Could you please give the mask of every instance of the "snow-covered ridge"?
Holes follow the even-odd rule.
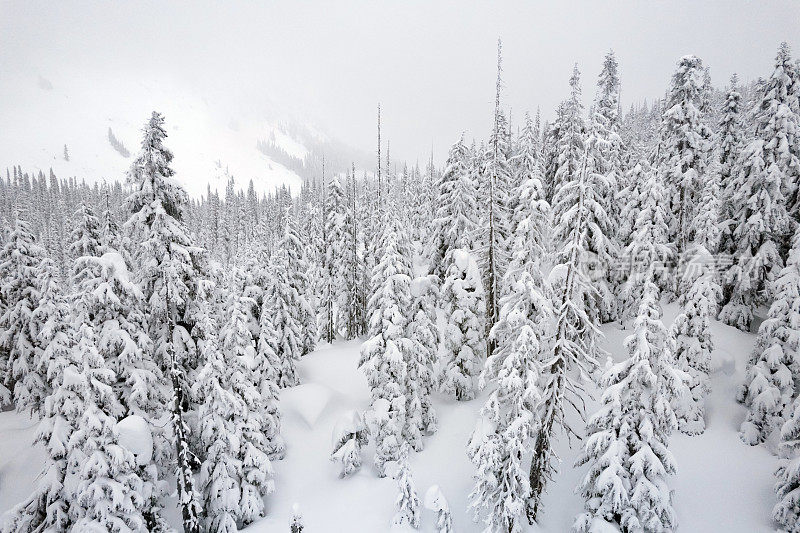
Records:
[[[19,165],[27,171],[42,171],[46,174],[51,167],[59,177],[75,177],[89,183],[105,180],[122,180],[139,146],[142,127],[152,111],[157,110],[166,116],[167,146],[173,152],[176,175],[191,196],[198,197],[206,192],[206,185],[224,192],[228,174],[234,177],[238,189],[246,189],[251,178],[258,193],[268,192],[284,183],[294,190],[302,181],[296,172],[257,148],[258,141],[265,141],[294,158],[302,161],[309,153],[309,149],[292,131],[317,132],[314,128],[266,118],[256,113],[234,113],[206,97],[200,97],[168,84],[140,84],[133,88],[110,76],[100,81],[52,78],[41,76],[26,83],[0,83],[0,96],[4,101],[4,123],[20,126],[0,128],[0,167]]]

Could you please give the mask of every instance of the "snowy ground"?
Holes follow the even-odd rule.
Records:
[[[364,467],[351,478],[339,479],[337,465],[329,461],[332,428],[343,414],[352,409],[364,410],[369,404],[369,393],[364,377],[356,368],[360,342],[354,341],[324,345],[298,363],[302,385],[282,392],[283,434],[287,442],[287,458],[275,463],[276,492],[268,498],[268,517],[248,527],[247,532],[287,532],[293,503],[299,503],[308,532],[387,532],[394,512],[395,484],[391,478],[378,479],[372,467],[372,447],[364,449]],[[675,435],[670,443],[680,471],[671,480],[681,532],[774,532],[769,513],[774,503],[773,472],[779,461],[765,446],[749,447],[740,441],[736,431],[746,412],[735,400],[736,389],[741,383],[754,337],[715,322],[714,329],[716,348],[713,355],[712,393],[707,402],[707,431],[700,436]],[[455,532],[475,532],[483,530],[466,511],[473,469],[464,451],[485,395],[471,402],[459,403],[438,396],[435,401],[440,427],[435,435],[426,439],[424,452],[411,455],[411,466],[420,498],[431,484],[440,485],[452,508]],[[25,416],[10,412],[0,413],[0,513],[30,494],[43,457],[41,450],[30,447],[37,425]],[[557,446],[563,461],[553,483],[548,487],[540,523],[528,531],[566,532],[582,508],[582,499],[573,491],[585,469],[572,467],[580,442],[571,449],[563,437]],[[612,325],[605,326],[605,347],[617,361],[623,356],[622,341],[629,332]],[[435,513],[424,510],[421,531],[434,531]],[[668,325],[677,313],[676,304],[665,307],[665,321]],[[588,404],[589,415],[597,405]]]

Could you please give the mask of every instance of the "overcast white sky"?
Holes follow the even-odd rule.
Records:
[[[214,96],[214,101],[239,113],[264,109],[269,104],[280,110],[309,117],[339,139],[365,150],[373,150],[375,104],[380,101],[384,111],[385,137],[391,139],[392,153],[410,160],[426,158],[432,145],[440,156],[464,129],[484,138],[491,124],[497,36],[504,40],[505,103],[516,117],[539,106],[546,117],[564,96],[573,63],[581,67],[586,101],[590,100],[603,55],[611,48],[617,53],[621,68],[623,105],[663,94],[677,59],[686,53],[698,54],[711,68],[715,85],[724,85],[733,71],[746,80],[769,74],[779,41],[788,41],[796,55],[800,50],[800,1],[549,2],[312,1],[224,2],[0,1],[0,87],[46,77],[77,77],[87,81],[106,76],[126,80],[166,81],[197,97]],[[2,123],[2,127],[25,128],[24,124]],[[0,100],[0,118],[5,114]]]

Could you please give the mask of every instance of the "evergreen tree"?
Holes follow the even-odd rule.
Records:
[[[393,519],[393,525],[398,526],[406,523],[415,529],[419,527],[420,521],[420,501],[417,495],[412,476],[408,462],[408,445],[403,445],[398,465],[398,468],[394,476],[397,482],[399,494],[396,500],[397,512]]]
[[[800,321],[800,230],[796,230],[787,262],[774,283],[775,299],[770,307],[767,319],[760,325],[755,348],[748,368],[745,383],[739,394],[739,398],[749,409],[747,417],[741,426],[740,436],[746,444],[754,445],[764,441],[780,424],[785,411],[796,395],[794,384],[800,374],[800,338],[797,333],[797,325]]]
[[[17,213],[14,228],[9,235],[0,255],[0,294],[4,303],[3,313],[0,317],[0,394],[0,404],[9,404],[11,400],[11,392],[16,397],[25,392],[17,391],[16,384],[24,379],[27,373],[34,370],[36,351],[37,323],[32,318],[32,313],[39,303],[40,297],[37,279],[40,273],[40,266],[44,251],[36,242],[29,223],[23,219],[21,213]]]
[[[439,362],[438,353],[440,338],[440,333],[437,323],[437,314],[436,303],[439,297],[436,276],[429,275],[412,279],[411,290],[412,300],[408,330],[408,336],[414,343],[415,349],[414,356],[408,369],[408,389],[414,389],[419,399],[419,410],[411,415],[422,433],[433,434],[437,427],[437,419],[430,397],[435,385],[435,372]]]
[[[266,396],[259,390],[252,363],[256,358],[255,343],[245,325],[244,311],[250,304],[247,298],[232,291],[229,317],[221,334],[221,349],[217,349],[211,337],[206,347],[208,358],[200,374],[196,386],[198,397],[203,400],[200,410],[201,438],[205,452],[205,458],[201,466],[201,485],[209,529],[216,531],[236,531],[238,526],[246,526],[265,514],[263,496],[273,491],[272,468],[269,456],[269,436],[274,436],[275,428],[269,416]]]
[[[70,349],[68,322],[71,318],[71,311],[62,292],[62,280],[58,278],[55,265],[48,259],[43,259],[40,265],[37,282],[40,298],[38,304],[31,314],[32,321],[37,324],[36,353],[33,366],[18,384],[18,394],[17,407],[21,410],[28,409],[33,413],[39,414],[44,412],[46,398],[52,391],[52,383],[55,376],[47,375],[53,360],[65,357],[65,352]]]
[[[514,218],[517,222],[511,261],[504,280],[505,294],[501,300],[501,316],[491,333],[497,344],[495,352],[490,355],[481,376],[482,387],[491,382],[498,384],[483,407],[483,422],[474,432],[467,450],[477,468],[476,484],[471,494],[472,506],[478,514],[483,511],[488,529],[499,531],[519,531],[531,489],[524,460],[531,445],[531,440],[539,428],[539,377],[542,361],[546,359],[550,347],[547,332],[552,316],[551,306],[545,295],[540,267],[544,264],[549,211],[541,181],[541,172],[536,164],[517,189],[518,202]]]
[[[290,533],[300,533],[304,530],[304,526],[301,512],[299,506],[296,502],[292,509],[292,517],[290,525]]]
[[[476,187],[470,167],[471,154],[464,142],[463,137],[451,147],[444,171],[438,185],[438,198],[436,215],[431,243],[432,249],[428,251],[429,267],[433,274],[443,280],[449,266],[446,262],[452,249],[463,248],[469,249],[473,247],[477,225],[477,212]]]
[[[70,241],[69,252],[73,260],[77,260],[82,257],[87,256],[97,256],[101,255],[101,230],[100,223],[90,206],[82,202],[78,209],[73,215],[73,220],[76,224],[70,235]]]
[[[129,175],[133,191],[126,200],[126,206],[131,215],[124,226],[129,242],[139,243],[133,251],[138,282],[149,310],[148,333],[156,348],[155,359],[171,384],[171,430],[174,442],[179,501],[181,508],[185,533],[198,533],[200,509],[194,484],[189,452],[188,427],[184,416],[189,408],[188,387],[186,380],[187,361],[195,347],[191,336],[193,324],[185,322],[191,316],[199,278],[199,249],[195,248],[183,221],[183,213],[187,200],[186,193],[173,177],[174,172],[170,167],[173,155],[163,144],[166,135],[163,116],[154,111],[144,130],[141,151],[133,163]]]
[[[443,341],[446,357],[443,362],[443,370],[441,390],[460,401],[474,399],[476,392],[476,379],[480,372],[486,352],[484,317],[485,310],[484,293],[479,270],[475,260],[468,250],[457,248],[449,250],[446,260],[449,264],[442,290],[442,299],[444,303],[447,324],[443,332]]]
[[[626,253],[632,263],[628,278],[621,288],[620,308],[625,309],[635,309],[641,298],[644,282],[653,266],[657,267],[653,272],[657,286],[661,289],[666,288],[669,282],[666,268],[674,253],[668,242],[668,234],[667,215],[664,207],[667,202],[667,194],[659,172],[654,171],[643,162],[644,175],[636,175],[645,179],[637,188],[642,192],[638,203],[632,197],[630,201],[638,206],[629,208],[631,213],[638,207],[633,231]],[[632,318],[624,311],[620,314],[622,319]]]
[[[800,528],[800,399],[795,399],[791,414],[783,425],[781,431],[782,445],[788,454],[789,458],[783,462],[776,472],[778,480],[775,486],[779,502],[774,506],[772,513],[774,519],[784,527],[787,532],[796,533]]]
[[[78,483],[71,501],[69,514],[74,521],[76,530],[104,530],[135,531],[143,529],[145,524],[143,513],[145,502],[142,493],[142,481],[136,472],[136,461],[132,453],[120,445],[115,425],[122,410],[112,386],[116,378],[114,372],[104,366],[102,358],[96,347],[96,338],[88,316],[88,311],[80,305],[75,320],[78,325],[75,350],[80,358],[79,367],[64,368],[64,381],[62,387],[75,388],[81,404],[79,417],[72,422],[74,429],[68,440],[67,464],[69,469],[77,475]]]
[[[437,533],[453,533],[452,518],[448,502],[438,485],[432,485],[427,491],[425,497],[425,508],[437,512],[437,518],[436,529]]]
[[[681,431],[690,434],[702,433],[705,429],[704,412],[704,399],[709,391],[708,378],[713,347],[711,331],[711,320],[716,314],[718,301],[721,297],[721,290],[716,280],[714,258],[703,244],[696,242],[691,251],[692,258],[685,268],[681,284],[689,288],[680,312],[670,329],[675,345],[674,359],[676,367],[688,373],[691,400],[683,403],[687,408],[681,409],[676,406],[676,413]]]
[[[666,482],[666,476],[675,472],[675,460],[667,448],[668,438],[676,426],[676,419],[669,400],[671,387],[680,382],[670,365],[669,341],[658,304],[658,288],[652,280],[647,280],[633,332],[625,341],[628,358],[618,364],[608,364],[603,377],[604,392],[602,398],[603,406],[588,422],[588,433],[578,465],[589,463],[591,468],[578,487],[586,500],[586,513],[579,516],[574,525],[577,531],[598,531],[604,523],[612,524],[624,531],[672,531],[677,521],[672,505],[672,493]]]
[[[728,300],[720,314],[720,320],[744,330],[749,330],[754,308],[768,300],[769,286],[782,267],[780,248],[790,228],[786,207],[786,195],[793,175],[800,172],[797,157],[791,153],[792,139],[797,133],[800,124],[788,101],[791,84],[789,72],[792,68],[788,47],[783,43],[778,52],[773,73],[761,87],[753,115],[755,138],[743,149],[737,166],[736,189],[731,200],[733,205],[733,237],[736,244],[736,262],[726,274]]]
[[[315,349],[317,336],[316,310],[313,304],[311,283],[309,277],[309,264],[306,251],[308,247],[298,226],[298,222],[291,210],[287,210],[286,217],[286,226],[282,242],[280,246],[286,250],[290,284],[297,291],[298,301],[295,310],[295,318],[301,327],[301,356],[309,353]]]
[[[657,162],[664,171],[664,183],[669,184],[673,223],[670,229],[670,242],[678,254],[684,253],[691,240],[691,222],[694,218],[699,198],[701,185],[705,171],[706,155],[709,149],[708,140],[711,136],[700,111],[704,70],[702,60],[695,56],[689,55],[681,58],[678,63],[677,69],[672,78],[663,113],[661,137],[661,154]]]
[[[277,364],[276,369],[277,373],[276,380],[277,385],[282,388],[296,386],[299,382],[294,362],[301,357],[303,340],[302,325],[297,321],[296,310],[302,306],[298,292],[293,284],[289,269],[289,261],[287,251],[281,247],[276,249],[271,259],[270,266],[271,278],[264,299],[264,305],[262,311],[262,324],[268,321],[266,335],[274,335],[273,347]],[[265,313],[270,316],[264,318]]]
[[[14,507],[5,517],[2,532],[7,533],[32,533],[36,531],[67,531],[74,522],[68,513],[72,495],[63,485],[69,472],[67,463],[69,442],[83,407],[77,387],[71,386],[69,378],[76,374],[81,363],[80,355],[74,348],[75,332],[71,322],[70,307],[61,289],[61,283],[53,278],[51,270],[44,265],[49,277],[43,277],[42,299],[35,313],[42,326],[40,338],[48,344],[40,359],[41,371],[50,386],[50,391],[44,402],[41,420],[34,443],[43,445],[46,454],[45,463],[37,487],[28,499]]]
[[[370,320],[370,338],[362,345],[359,367],[366,375],[373,401],[372,414],[376,427],[372,432],[376,445],[375,464],[380,476],[385,476],[385,462],[399,459],[400,446],[406,437],[418,438],[419,427],[409,427],[406,418],[406,409],[408,398],[408,367],[417,348],[412,340],[406,337],[408,324],[406,313],[411,303],[410,280],[410,260],[402,255],[398,245],[399,222],[393,216],[384,234],[382,259],[373,271],[372,286],[376,288],[371,298],[370,306],[373,310]]]
[[[511,204],[510,196],[513,177],[509,159],[511,150],[509,143],[508,123],[500,105],[500,97],[502,85],[501,74],[501,43],[498,39],[497,73],[494,124],[485,156],[480,183],[480,209],[481,221],[477,237],[479,245],[475,252],[483,274],[484,297],[486,306],[485,323],[487,334],[498,320],[500,310],[501,284],[509,260]],[[489,338],[488,349],[490,354],[494,348],[494,342]]]
[[[718,135],[720,174],[720,184],[722,199],[722,204],[720,212],[720,220],[723,230],[720,250],[729,254],[734,254],[736,247],[730,224],[734,215],[733,206],[733,198],[736,192],[737,182],[736,163],[742,148],[744,131],[742,123],[741,96],[738,87],[738,77],[734,73],[730,80],[730,85],[726,93]]]
[[[598,201],[607,217],[597,217],[597,223],[601,224],[600,229],[606,242],[598,241],[598,245],[590,246],[590,250],[597,255],[597,259],[605,270],[605,283],[596,283],[600,300],[601,319],[606,322],[618,316],[613,295],[615,285],[620,281],[612,269],[619,254],[617,231],[619,227],[619,209],[616,200],[622,167],[621,157],[622,143],[619,133],[619,87],[618,64],[613,52],[609,52],[604,59],[603,67],[598,80],[598,92],[592,110],[588,127],[590,134],[594,139],[587,144],[591,149],[588,155],[595,192]]]
[[[322,338],[329,343],[335,339],[336,333],[343,325],[340,314],[342,310],[341,304],[346,303],[344,257],[346,253],[345,244],[345,219],[346,207],[343,192],[338,178],[334,177],[326,191],[324,215],[325,221],[325,284],[322,306]]]
[[[333,432],[333,450],[331,456],[331,461],[340,463],[341,467],[340,477],[346,477],[360,468],[361,464],[361,447],[368,443],[368,431],[358,411],[351,411],[344,415],[336,425]]]
[[[553,203],[553,213],[555,222],[554,241],[556,248],[556,261],[563,264],[570,255],[569,244],[579,220],[585,225],[578,231],[588,231],[583,246],[585,254],[581,258],[582,266],[592,281],[592,292],[581,295],[585,300],[586,311],[594,322],[612,314],[606,306],[613,298],[605,278],[605,271],[612,262],[612,247],[609,237],[611,223],[604,205],[607,201],[606,196],[610,190],[607,177],[603,173],[601,162],[595,161],[594,153],[599,157],[602,152],[599,147],[604,142],[600,136],[600,129],[590,132],[589,140],[584,139],[585,128],[580,97],[579,72],[576,66],[570,79],[571,95],[565,108],[563,135],[559,149],[559,165],[555,177],[556,182]],[[584,197],[578,202],[579,194]],[[580,215],[575,214],[580,209]]]
[[[541,425],[537,433],[530,473],[531,496],[526,511],[530,523],[536,519],[546,481],[551,478],[557,456],[552,448],[553,433],[560,427],[569,435],[576,432],[565,419],[564,403],[571,405],[583,416],[580,397],[582,389],[580,381],[595,369],[600,351],[596,343],[600,334],[597,325],[598,316],[591,303],[596,301],[596,293],[586,276],[585,261],[590,220],[599,213],[599,204],[593,195],[591,184],[586,174],[585,158],[583,168],[567,180],[566,167],[559,169],[563,182],[557,187],[554,199],[554,213],[558,216],[554,233],[563,247],[557,258],[558,263],[551,273],[549,282],[553,290],[555,323],[553,337],[553,355],[544,362],[542,369],[542,395]]]

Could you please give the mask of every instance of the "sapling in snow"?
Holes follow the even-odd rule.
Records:
[[[397,512],[393,519],[393,525],[399,525],[408,524],[414,528],[418,528],[420,523],[420,501],[417,495],[412,476],[408,462],[408,445],[404,444],[401,450],[397,468],[394,477],[397,482],[399,494],[396,500]]]
[[[342,416],[334,428],[332,437],[333,443],[333,450],[331,456],[331,461],[339,462],[341,466],[340,477],[348,476],[360,468],[362,462],[361,457],[361,449],[368,441],[368,432],[360,414],[356,411],[350,411]]]
[[[453,533],[452,517],[448,503],[443,493],[438,485],[432,485],[426,492],[424,502],[425,508],[437,513],[436,529],[437,533]]]

